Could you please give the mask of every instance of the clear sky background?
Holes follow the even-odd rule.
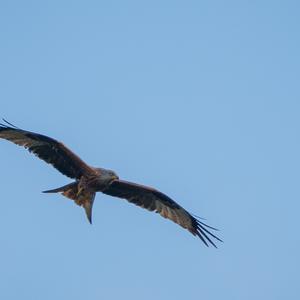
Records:
[[[299,215],[300,207],[300,154],[299,27],[299,1],[2,1],[0,5],[0,116],[25,129],[39,132],[61,140],[90,164],[114,169],[122,178],[156,187],[170,196],[191,212],[207,219],[207,223],[220,229],[219,236],[225,241],[217,249],[204,247],[201,241],[173,223],[120,199],[98,194],[94,206],[94,224],[90,227],[82,209],[60,195],[41,194],[42,190],[58,187],[71,181],[51,167],[11,143],[0,141],[1,181],[0,238],[0,298],[29,300],[104,299],[222,299],[226,300],[299,299],[300,257]]]

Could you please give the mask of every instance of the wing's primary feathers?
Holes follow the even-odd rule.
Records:
[[[210,244],[216,247],[215,243],[211,240],[214,238],[221,241],[218,237],[211,233],[208,229],[216,230],[215,228],[211,227],[200,221],[193,216],[178,204],[166,195],[152,188],[121,180],[114,180],[108,188],[102,192],[106,194],[126,199],[128,201],[146,209],[157,212],[162,216],[169,219],[178,224],[200,238],[207,247]]]
[[[0,123],[0,138],[2,138],[24,147],[41,159],[48,163],[52,165],[59,171],[63,174],[71,178],[79,179],[85,172],[91,171],[91,168],[76,155],[63,144],[60,142],[47,136],[28,131],[22,130],[16,127],[11,127],[7,125]],[[10,125],[12,124],[6,122]]]

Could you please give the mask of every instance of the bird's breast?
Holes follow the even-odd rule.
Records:
[[[100,176],[93,176],[91,177],[82,179],[84,180],[83,185],[89,190],[96,192],[102,191],[108,187],[109,183],[109,182],[104,179]]]

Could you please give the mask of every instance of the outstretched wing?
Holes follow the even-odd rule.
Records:
[[[32,132],[27,131],[20,129],[16,127],[11,127],[7,125],[0,123],[0,138],[2,138],[24,147],[41,159],[48,163],[52,165],[59,171],[63,174],[71,178],[79,179],[84,173],[89,172],[93,172],[92,168],[90,167],[84,162],[75,154],[60,142],[56,140],[46,136]],[[12,124],[6,122],[10,125]]]
[[[216,230],[215,228],[211,227],[200,221],[193,216],[178,204],[166,195],[152,188],[121,180],[114,180],[107,189],[102,192],[112,196],[123,198],[141,207],[158,213],[162,216],[173,221],[189,231],[194,235],[198,236],[207,247],[210,244],[216,247],[215,243],[212,240],[212,238],[221,241],[218,237],[211,233],[208,229]]]

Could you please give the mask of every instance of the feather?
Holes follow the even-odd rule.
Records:
[[[10,122],[3,120],[8,124],[15,127],[11,127],[7,125],[0,123],[0,138],[2,138],[24,147],[41,159],[50,164],[63,174],[71,178],[79,179],[83,175],[86,173],[93,172],[93,169],[90,167],[75,154],[70,150],[66,146],[60,142],[47,136],[28,131],[22,130],[9,123]]]
[[[149,187],[121,180],[114,180],[107,189],[102,192],[108,195],[126,199],[128,201],[151,211],[155,211],[164,217],[171,220],[186,229],[194,235],[198,236],[207,247],[210,244],[216,248],[216,244],[213,242],[212,238],[222,242],[223,241],[204,227],[206,227],[215,230],[215,228],[209,226],[199,220],[188,212],[173,200],[166,195],[159,191]]]

